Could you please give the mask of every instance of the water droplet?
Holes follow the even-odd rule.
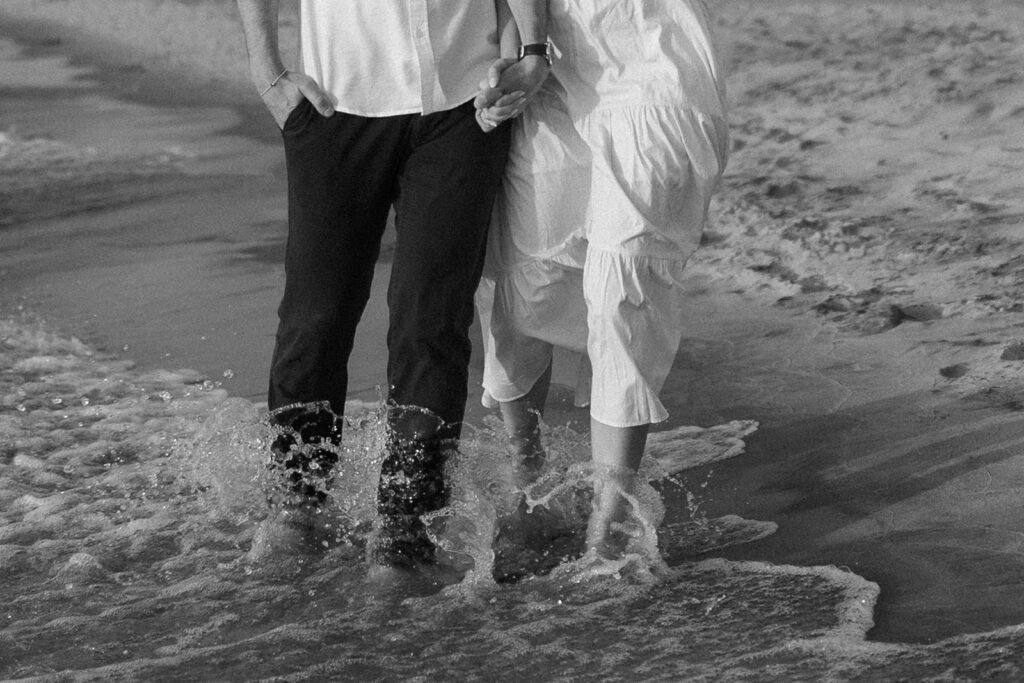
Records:
[[[18,404],[16,409],[20,412],[25,412],[27,411],[27,407],[23,404]]]
[[[90,405],[90,399],[87,397],[82,397],[80,401],[81,405],[86,406]]]
[[[63,403],[63,399],[60,397],[55,397],[51,399],[51,403],[54,405],[60,405]]]

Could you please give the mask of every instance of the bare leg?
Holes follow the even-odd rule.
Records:
[[[596,488],[593,508],[587,531],[587,548],[605,557],[618,557],[623,551],[627,541],[625,537],[611,528],[613,524],[623,522],[626,516],[627,503],[619,491],[631,493],[635,484],[636,474],[642,458],[650,425],[620,428],[607,425],[591,418],[592,461],[601,476],[607,478]]]
[[[540,439],[540,423],[550,386],[552,368],[550,364],[546,371],[541,375],[527,394],[516,400],[500,403],[500,408],[505,428],[510,440],[514,455],[523,457],[520,467],[520,485],[530,484],[536,478],[543,463],[545,455]]]

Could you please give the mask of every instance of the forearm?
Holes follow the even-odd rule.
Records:
[[[520,35],[518,29],[507,0],[496,0],[495,4],[498,18],[498,33],[500,45],[500,53],[502,58],[516,58],[518,55],[518,50],[520,43]]]
[[[530,99],[539,91],[550,70],[549,56],[534,50],[520,58],[520,46],[547,42],[548,0],[494,0],[497,13],[498,29],[502,59],[496,61],[489,70],[487,79],[481,83],[481,91],[475,99],[474,104],[478,111],[478,121],[485,132],[493,130],[503,121],[519,115]]]
[[[548,0],[507,0],[508,6],[514,19],[522,44],[543,43],[548,40]]]
[[[273,116],[279,127],[283,127],[290,113],[306,98],[323,117],[332,116],[335,112],[332,100],[310,76],[290,69],[286,73],[279,49],[279,23],[278,14],[281,0],[237,0],[238,7],[246,43],[251,79],[258,89],[261,97]]]
[[[278,25],[279,0],[236,0],[246,43],[251,79],[259,85],[269,83],[284,70],[279,48]]]

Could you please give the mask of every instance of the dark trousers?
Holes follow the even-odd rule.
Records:
[[[395,206],[397,239],[387,298],[389,310],[387,381],[391,404],[417,408],[393,411],[392,428],[402,437],[422,440],[457,438],[466,403],[470,344],[468,330],[473,318],[473,296],[480,277],[487,226],[508,150],[508,126],[485,135],[476,125],[471,102],[446,112],[373,118],[337,113],[325,119],[306,101],[291,114],[283,130],[288,175],[289,213],[285,292],[278,312],[279,323],[270,377],[269,407],[273,410],[296,403],[328,402],[335,413],[342,414],[347,390],[347,366],[357,324],[366,305],[389,209]]]

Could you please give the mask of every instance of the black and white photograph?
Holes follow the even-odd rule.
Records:
[[[1024,680],[1024,5],[1018,0],[0,0],[0,680],[48,683],[104,681],[317,681],[1016,682]]]

